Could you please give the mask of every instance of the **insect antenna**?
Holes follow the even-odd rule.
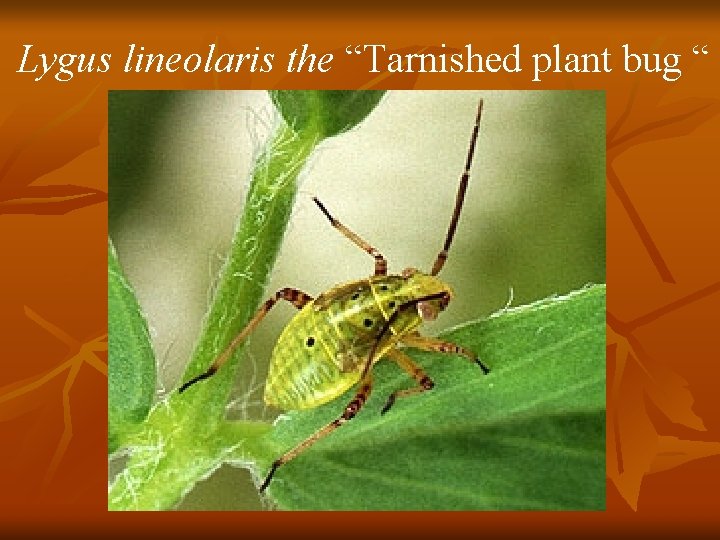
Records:
[[[456,198],[455,206],[447,233],[443,249],[439,252],[432,269],[431,275],[435,276],[439,273],[447,259],[449,250],[452,243],[455,232],[463,204],[467,187],[478,135],[483,106],[483,100],[481,99],[478,104],[476,119],[472,133],[468,152],[464,170],[461,176]]]

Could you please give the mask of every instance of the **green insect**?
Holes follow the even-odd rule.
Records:
[[[339,417],[275,460],[259,490],[265,490],[279,467],[296,457],[312,445],[354,417],[369,397],[372,387],[372,366],[383,357],[394,361],[417,382],[417,386],[391,393],[381,411],[384,415],[398,399],[430,390],[435,386],[431,378],[400,349],[400,345],[428,351],[457,354],[479,365],[484,374],[490,373],[488,367],[471,351],[452,343],[421,335],[416,331],[423,321],[435,319],[447,306],[453,295],[451,288],[437,277],[447,258],[462,208],[476,144],[483,105],[482,99],[479,104],[464,169],[461,176],[454,210],[443,246],[429,274],[410,267],[398,275],[387,275],[387,260],[373,247],[333,217],[317,198],[313,199],[332,226],[375,259],[374,276],[336,286],[314,299],[303,292],[292,288],[281,289],[265,302],[250,321],[206,371],[183,384],[178,391],[183,392],[190,386],[213,375],[227,360],[279,300],[286,300],[300,310],[283,330],[273,351],[264,396],[265,403],[287,410],[313,408],[337,398],[354,385],[358,385],[357,392]]]

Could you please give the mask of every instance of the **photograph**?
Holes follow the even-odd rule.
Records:
[[[605,510],[606,498],[606,96],[600,90],[241,90],[110,90],[108,96],[108,510]]]

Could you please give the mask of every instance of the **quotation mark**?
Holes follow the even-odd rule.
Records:
[[[701,54],[706,55],[710,52],[706,50],[707,46],[708,45],[703,45],[702,47],[698,45],[695,45],[692,50],[695,55]]]
[[[355,54],[359,55],[363,53],[363,46],[361,45],[357,45],[353,47],[352,45],[348,45],[345,50],[346,54],[350,55]]]

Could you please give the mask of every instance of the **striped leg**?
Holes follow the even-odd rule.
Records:
[[[398,390],[391,393],[381,411],[383,415],[390,409],[398,398],[410,396],[430,390],[434,387],[434,383],[421,368],[414,363],[406,354],[397,349],[393,349],[388,353],[388,357],[392,359],[418,383],[418,386],[407,389]]]
[[[268,486],[278,468],[296,457],[319,440],[328,435],[348,421],[352,419],[362,407],[370,395],[372,386],[372,379],[369,372],[362,381],[358,391],[355,396],[348,404],[341,415],[336,419],[317,431],[295,447],[274,461],[268,474],[260,487],[262,493]]]
[[[375,258],[375,275],[387,275],[387,261],[377,249],[373,247],[360,237],[334,218],[324,206],[317,198],[313,197],[314,201],[333,226],[337,229],[346,237],[356,245]]]
[[[291,288],[283,288],[277,292],[264,303],[249,322],[243,329],[232,341],[205,372],[184,383],[179,389],[180,393],[184,392],[187,388],[200,381],[211,377],[230,357],[237,348],[244,340],[255,328],[277,302],[282,299],[292,303],[296,308],[300,309],[305,306],[308,302],[312,301],[312,297],[301,291]]]
[[[443,353],[457,354],[464,357],[480,366],[484,374],[488,374],[490,370],[479,358],[475,353],[467,349],[453,343],[434,338],[423,336],[416,332],[403,336],[402,342],[411,347],[427,351],[433,351]]]

